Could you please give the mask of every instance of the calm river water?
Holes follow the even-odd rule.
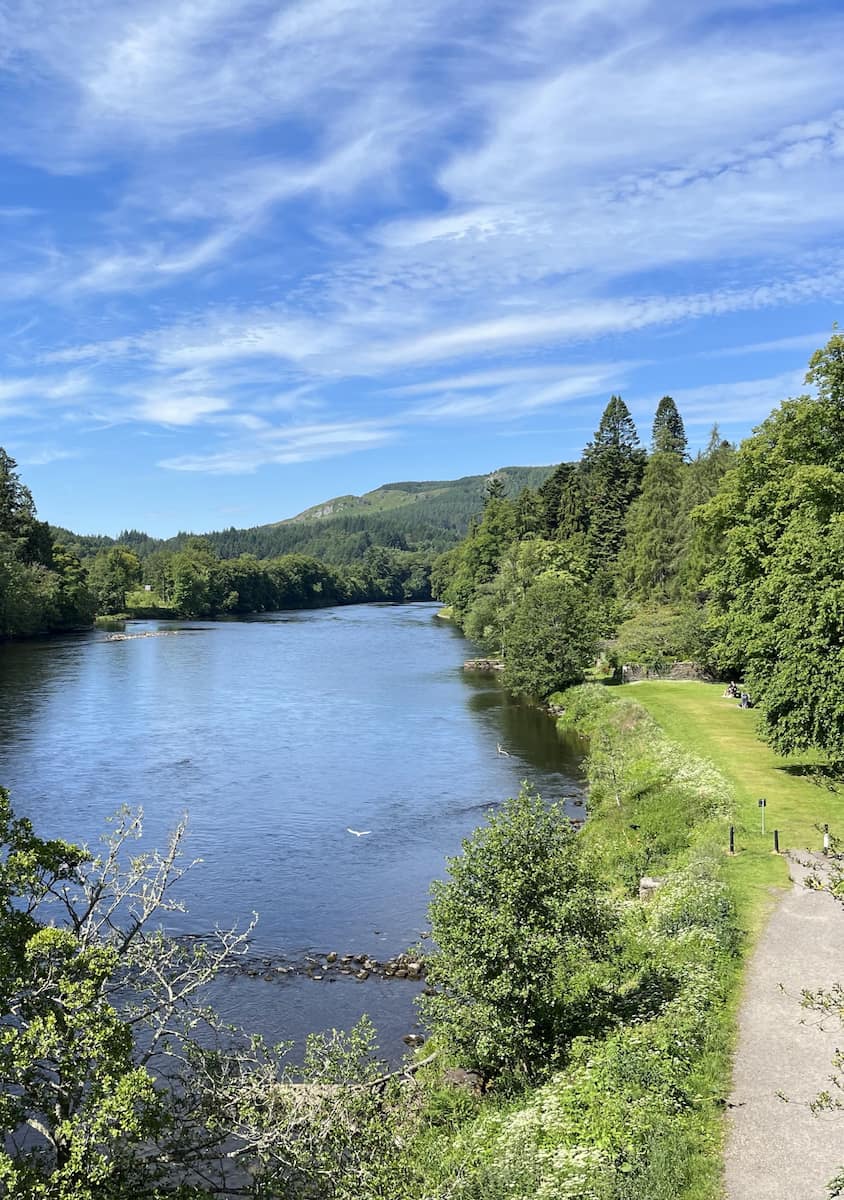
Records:
[[[145,844],[159,846],[184,810],[189,814],[188,856],[204,860],[184,880],[181,893],[189,910],[172,928],[198,933],[248,920],[254,909],[260,914],[255,951],[297,960],[309,951],[370,954],[383,959],[417,941],[426,924],[427,888],[486,812],[529,780],[549,799],[580,794],[577,746],[563,744],[546,714],[508,698],[494,680],[461,670],[474,648],[436,615],[436,604],[286,612],[227,622],[132,622],[126,631],[176,630],[178,635],[108,642],[105,633],[0,647],[0,784],[10,789],[16,811],[31,818],[40,834],[96,843],[108,816],[123,802],[145,810]],[[366,1010],[376,1022],[385,1054],[394,1058],[402,1035],[415,1027],[414,984],[401,980],[341,978],[332,984],[285,976],[271,981],[238,977],[222,982],[217,1000],[228,1016],[273,1038],[300,1038],[311,1029],[349,1026]],[[371,832],[357,838],[346,827]]]

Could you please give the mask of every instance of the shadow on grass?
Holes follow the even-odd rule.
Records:
[[[834,762],[825,764],[811,763],[795,763],[776,767],[775,770],[795,777],[802,778],[820,788],[835,793],[844,789],[844,762]]]

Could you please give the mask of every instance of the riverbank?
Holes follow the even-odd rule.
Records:
[[[827,1089],[839,1032],[836,1022],[824,1034],[801,1006],[802,989],[833,988],[840,980],[844,918],[832,898],[805,886],[805,862],[823,863],[824,830],[840,836],[844,819],[844,790],[817,753],[782,757],[756,737],[757,714],[724,697],[722,686],[699,683],[642,682],[630,691],[677,743],[708,757],[729,781],[735,800],[736,853],[725,857],[725,868],[745,931],[742,970],[728,1008],[734,1052],[725,1084],[727,1103],[726,1188],[729,1199],[818,1200],[840,1162],[829,1122],[839,1120],[834,1113],[818,1120],[807,1107],[818,1092]],[[774,854],[774,829],[783,853]],[[765,832],[759,800],[764,798]]]

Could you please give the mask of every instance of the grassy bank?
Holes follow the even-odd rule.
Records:
[[[673,742],[711,761],[730,784],[735,801],[736,856],[727,863],[744,921],[753,929],[757,928],[771,904],[771,888],[787,886],[788,873],[785,859],[773,853],[773,829],[779,830],[780,849],[821,849],[825,822],[833,835],[844,835],[844,793],[826,771],[821,757],[810,754],[783,758],[756,737],[757,713],[740,709],[735,701],[723,697],[723,685],[692,682],[645,682],[634,684],[621,691],[643,705]],[[764,836],[761,831],[760,797],[766,799]]]

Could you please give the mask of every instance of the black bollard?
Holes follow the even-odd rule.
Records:
[[[731,825],[729,832],[729,851],[732,856],[735,852],[734,826]]]
[[[776,828],[773,832],[774,845],[774,849],[775,853],[779,854],[779,832]]]

